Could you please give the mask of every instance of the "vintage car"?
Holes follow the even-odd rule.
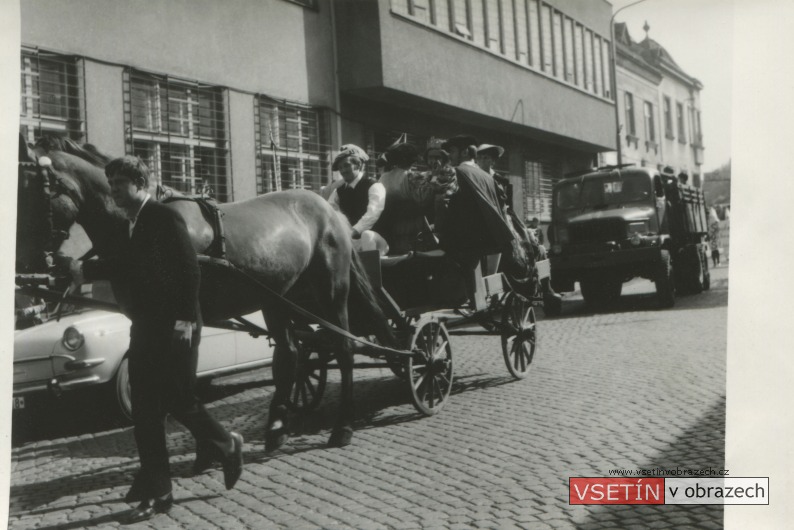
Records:
[[[18,318],[14,341],[13,409],[25,408],[25,397],[41,394],[56,396],[74,389],[101,385],[116,399],[120,412],[129,417],[131,409],[127,354],[129,342],[130,321],[120,313],[93,309],[65,308],[58,322],[53,306],[18,295],[16,302]],[[265,337],[254,337],[248,333],[204,326],[203,330],[197,372],[201,382],[205,382],[215,376],[267,366],[272,362],[272,347]],[[264,322],[260,312],[245,317],[249,321],[263,328]]]

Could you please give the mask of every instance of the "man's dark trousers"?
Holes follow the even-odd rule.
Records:
[[[190,347],[174,338],[173,323],[142,325],[133,323],[129,356],[130,381],[132,392],[132,410],[135,438],[140,458],[141,468],[131,491],[142,491],[144,496],[161,497],[171,491],[169,458],[166,443],[165,423],[166,415],[170,414],[190,431],[199,444],[213,452],[216,460],[223,459],[231,446],[229,436],[224,428],[210,416],[195,394],[195,378],[201,329],[194,331]]]

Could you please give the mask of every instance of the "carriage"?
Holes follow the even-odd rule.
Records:
[[[287,440],[287,411],[311,411],[322,399],[329,368],[338,367],[343,374],[341,411],[328,445],[347,446],[352,435],[352,367],[387,367],[406,382],[415,409],[428,416],[439,412],[447,402],[453,384],[453,354],[448,330],[479,324],[486,334],[499,336],[507,369],[518,380],[527,375],[536,350],[535,305],[541,304],[540,282],[549,275],[548,261],[531,262],[530,283],[518,291],[500,267],[500,255],[482,256],[472,269],[462,270],[439,249],[381,258],[377,252],[352,253],[347,230],[327,204],[312,192],[278,192],[239,203],[216,205],[204,198],[170,197],[175,209],[183,215],[194,239],[202,272],[201,303],[205,324],[271,337],[282,360],[273,364],[276,392],[270,406],[265,449],[274,450]],[[90,238],[115,214],[110,210],[97,213],[87,207],[91,193],[98,193],[97,204],[107,204],[102,159],[96,160],[97,153],[66,142],[64,146],[44,146],[20,168],[20,210],[18,234],[17,283],[32,295],[90,306],[98,304],[40,284],[53,284],[53,278],[39,267],[20,267],[21,258],[48,246],[52,252],[63,243],[64,231],[76,221],[83,223]],[[258,228],[275,223],[287,231],[297,227],[294,237],[311,233],[302,252],[285,253],[285,237]],[[240,317],[259,307],[264,313],[267,327],[261,328]],[[354,353],[372,360],[354,365]],[[279,267],[262,268],[260,263],[277,260]],[[205,241],[193,235],[210,233]],[[92,237],[95,249],[102,249]]]

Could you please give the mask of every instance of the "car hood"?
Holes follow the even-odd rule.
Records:
[[[121,314],[96,310],[65,316],[58,320],[52,319],[44,323],[22,330],[15,331],[14,340],[14,360],[51,354],[67,327],[72,326],[85,335],[89,333],[101,333],[105,331],[116,331],[121,326],[129,327],[129,320]]]

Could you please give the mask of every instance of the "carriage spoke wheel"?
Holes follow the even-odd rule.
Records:
[[[504,305],[502,323],[502,347],[505,363],[511,375],[517,379],[523,379],[527,375],[534,356],[536,345],[536,320],[533,306],[527,299],[515,293],[509,293]]]
[[[295,382],[291,390],[287,404],[288,408],[294,412],[303,413],[312,411],[318,407],[325,390],[327,378],[327,356],[310,350],[300,339],[293,334],[293,339],[298,351]]]
[[[446,403],[452,387],[453,375],[452,350],[447,330],[442,323],[429,318],[420,320],[416,325],[410,349],[415,353],[407,359],[406,364],[407,381],[409,384],[415,408],[421,413],[429,416],[438,413]]]

